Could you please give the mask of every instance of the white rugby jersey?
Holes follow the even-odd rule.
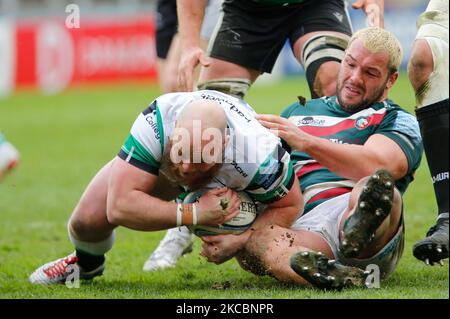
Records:
[[[281,146],[280,140],[261,125],[255,118],[255,111],[244,101],[217,91],[203,90],[204,91],[170,93],[161,96],[154,100],[136,119],[127,138],[118,155],[122,159],[147,172],[157,175],[161,166],[161,160],[174,130],[177,117],[184,108],[194,100],[204,99],[217,101],[225,112],[230,136],[230,140],[224,152],[224,162],[214,180],[205,188],[228,187],[238,191],[244,190],[258,202],[269,203],[280,199],[286,195],[292,186],[294,178],[292,166],[289,155]]]

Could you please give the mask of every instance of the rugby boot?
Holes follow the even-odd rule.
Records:
[[[61,283],[65,283],[69,275],[73,273],[72,267],[74,266],[78,267],[79,273],[79,279],[89,280],[102,275],[105,268],[105,262],[104,262],[96,268],[90,271],[85,271],[77,264],[78,258],[74,252],[66,257],[47,263],[43,265],[37,269],[30,275],[29,280],[32,284],[41,284],[45,285]]]
[[[413,247],[413,255],[418,259],[424,261],[428,265],[434,265],[434,263],[438,263],[443,265],[443,259],[449,258],[449,220],[448,216],[445,218],[439,218],[436,225],[432,226],[426,235],[426,238],[417,242]]]
[[[148,272],[175,267],[179,259],[184,255],[193,251],[194,236],[187,227],[180,227],[178,228],[173,228],[168,230],[164,238],[157,247],[144,264],[143,270]]]
[[[346,266],[334,260],[330,260],[322,252],[304,251],[292,255],[290,259],[290,266],[295,272],[314,286],[320,289],[331,290],[340,290],[344,288],[357,287],[366,287],[366,279],[369,273],[357,267]]]
[[[389,214],[391,210],[393,202],[394,190],[395,185],[394,180],[390,173],[385,170],[377,170],[369,179],[361,191],[355,211],[346,221],[341,234],[340,250],[346,258],[354,258],[360,255],[361,252],[370,245],[374,238],[376,231]]]

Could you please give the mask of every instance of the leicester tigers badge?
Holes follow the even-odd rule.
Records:
[[[370,122],[370,118],[366,117],[359,117],[355,122],[355,126],[358,130],[362,130],[369,126]]]

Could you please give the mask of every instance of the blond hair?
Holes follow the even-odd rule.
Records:
[[[360,30],[353,34],[353,35],[349,41],[348,47],[357,39],[362,40],[364,47],[368,49],[372,53],[381,53],[386,52],[389,56],[389,69],[391,74],[398,71],[403,57],[403,51],[400,43],[398,39],[390,32],[384,29],[377,27],[369,27]]]

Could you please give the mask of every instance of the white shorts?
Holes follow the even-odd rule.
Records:
[[[375,255],[366,259],[345,258],[339,250],[339,226],[344,214],[347,209],[350,196],[349,192],[326,201],[299,218],[290,228],[294,230],[305,230],[315,232],[321,235],[328,243],[337,261],[343,264],[358,267],[365,270],[368,265],[375,265],[379,266],[381,278],[386,278],[389,274],[393,272],[397,265],[403,252],[404,244],[404,233],[403,216],[401,219],[401,224],[395,236]]]

